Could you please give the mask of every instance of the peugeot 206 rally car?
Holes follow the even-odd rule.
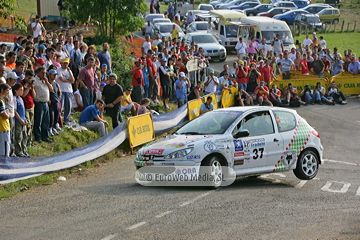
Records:
[[[320,139],[320,134],[312,127],[294,110],[282,108],[256,107],[231,107],[208,112],[189,122],[172,134],[148,144],[138,151],[134,163],[137,169],[144,167],[169,166],[174,167],[196,167],[200,169],[207,167],[207,172],[212,178],[212,187],[221,186],[221,177],[224,173],[224,169],[232,169],[236,177],[292,170],[298,179],[309,180],[315,177],[318,171],[319,165],[323,163],[322,157],[323,149]]]

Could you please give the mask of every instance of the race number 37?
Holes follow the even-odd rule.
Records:
[[[254,154],[253,159],[255,159],[255,160],[259,158],[261,159],[263,156],[263,154],[264,148],[255,148],[253,151]]]

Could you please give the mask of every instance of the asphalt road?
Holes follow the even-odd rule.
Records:
[[[133,156],[124,157],[94,169],[85,171],[66,181],[49,186],[39,187],[0,202],[1,214],[0,239],[179,239],[360,239],[360,192],[358,147],[360,127],[359,99],[349,99],[349,105],[323,106],[316,105],[298,108],[299,113],[320,132],[324,151],[325,164],[321,166],[316,179],[309,181],[300,181],[291,172],[263,175],[258,178],[247,178],[238,180],[230,186],[211,191],[199,188],[179,187],[146,187],[138,185],[134,178]]]

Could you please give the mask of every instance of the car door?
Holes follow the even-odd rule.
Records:
[[[234,158],[234,168],[235,172],[248,171],[247,169],[261,168],[267,171],[273,167],[280,157],[283,152],[283,140],[274,123],[274,119],[272,113],[267,110],[263,111],[257,111],[250,113],[242,118],[233,131],[233,144],[231,144],[231,148]],[[235,134],[240,131],[244,131],[245,130],[249,131],[249,136],[236,139]]]

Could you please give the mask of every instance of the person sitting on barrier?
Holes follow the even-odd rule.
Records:
[[[259,105],[266,106],[273,106],[271,102],[270,102],[268,98],[269,94],[269,90],[267,86],[266,88],[264,81],[262,81],[258,84],[260,85],[256,87],[254,91],[254,96],[259,104]]]
[[[282,69],[281,71],[282,65],[280,61],[279,63],[277,63],[275,68],[274,71],[274,76],[277,77],[283,75]]]
[[[202,88],[201,87],[202,83],[201,81],[197,81],[197,83],[193,89],[192,89],[187,98],[188,98],[188,102],[189,101],[196,99],[200,99],[201,97]]]
[[[272,79],[277,80],[274,74],[273,73],[272,68],[273,67],[269,66],[270,62],[270,60],[265,60],[265,64],[264,65],[261,69],[260,71],[262,78],[262,79],[265,83],[266,87],[267,85],[268,87],[271,80]]]
[[[292,83],[288,83],[288,86],[284,89],[283,94],[284,92],[285,99],[283,102],[286,106],[295,107],[300,107],[301,103],[303,105],[307,105],[307,103],[302,101],[301,100],[298,95],[298,91],[297,90],[293,85]]]
[[[288,57],[288,53],[286,52],[284,53],[284,57],[283,59],[279,61],[282,65],[282,67],[281,69],[283,73],[284,79],[283,77],[284,81],[286,79],[290,79],[290,69],[295,65],[293,61]]]
[[[325,65],[322,60],[318,59],[318,55],[315,55],[313,56],[314,60],[312,63],[312,66],[311,71],[315,72],[316,75],[320,77],[324,77]]]
[[[238,102],[237,106],[253,106],[254,104],[252,96],[244,90],[239,85],[238,95],[236,97],[236,101]]]
[[[313,96],[313,89],[312,91],[310,87],[307,83],[304,87],[304,90],[301,92],[300,97],[301,95],[301,100],[307,103],[307,104],[311,103],[310,104],[314,105]]]
[[[307,55],[305,54],[303,54],[303,58],[300,63],[300,70],[301,70],[303,75],[309,75],[308,61],[307,63],[306,59]]]
[[[79,124],[85,127],[90,130],[96,131],[97,132],[102,136],[106,135],[107,133],[107,129],[108,123],[103,117],[103,113],[105,104],[103,100],[99,99],[97,99],[94,105],[91,105],[85,108],[83,112],[81,113],[79,121]]]
[[[282,104],[281,97],[281,92],[278,88],[277,90],[277,86],[276,84],[272,84],[269,95],[269,99],[273,105],[274,106],[280,106],[281,102]]]
[[[331,71],[330,65],[331,67],[331,62],[329,61],[327,56],[325,54],[322,58],[322,60],[324,64],[325,68],[324,71],[328,71],[326,72],[331,73],[330,71]]]
[[[212,104],[212,100],[213,100],[211,96],[208,96],[206,100],[206,103],[205,101],[202,105],[201,103],[200,110],[200,114],[203,114],[210,111],[214,110],[214,105]]]
[[[328,93],[327,91],[328,96],[332,97],[336,103],[344,105],[347,104],[347,101],[343,93],[337,89],[339,88],[336,87],[336,83],[334,80],[331,84],[331,87],[328,88]]]
[[[332,71],[332,75],[334,76],[343,72],[343,61],[336,55],[334,55],[333,59],[335,60],[332,63],[332,67],[331,65]]]
[[[261,76],[261,74],[257,68],[256,69],[256,64],[253,62],[250,63],[250,68],[247,76],[248,78],[248,82],[246,91],[247,90],[249,92],[254,92],[256,87],[258,86],[258,81]]]
[[[123,112],[131,112],[132,116],[136,116],[137,114],[137,109],[139,106],[139,104],[135,102],[132,101],[131,97],[132,89],[131,87],[127,87],[125,92],[122,97],[121,106],[120,111]]]
[[[359,74],[360,70],[360,64],[353,55],[350,59],[351,61],[348,66],[348,72],[354,75],[355,75]]]
[[[148,108],[150,104],[150,99],[148,98],[144,98],[140,101],[140,105],[137,111],[137,115],[141,115],[143,114],[150,113],[154,114],[153,113],[158,115],[160,114],[155,111],[150,109],[148,109]]]
[[[313,97],[313,101],[321,105],[324,103],[328,104],[329,105],[335,105],[335,102],[332,97],[330,97],[326,98],[325,95],[326,92],[324,87],[322,87],[321,82],[317,82],[315,88],[314,86]]]
[[[231,95],[231,87],[233,86],[233,82],[230,80],[229,75],[226,71],[223,76],[224,77],[219,78],[220,85],[219,83],[218,87],[217,92],[221,92],[220,93],[224,90],[229,90]]]

